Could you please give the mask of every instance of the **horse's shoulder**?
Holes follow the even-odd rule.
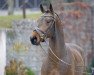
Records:
[[[69,50],[73,56],[76,62],[84,61],[83,60],[83,55],[82,57],[83,53],[83,49],[79,46],[75,44],[70,43],[66,43],[66,47],[68,51]]]
[[[71,43],[67,43],[65,44],[67,49],[73,52],[79,53],[78,52],[82,55],[83,55],[84,51],[81,47],[75,44]]]

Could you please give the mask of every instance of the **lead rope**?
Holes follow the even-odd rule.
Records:
[[[68,63],[58,57],[53,51],[47,43],[45,40],[45,43],[48,47],[53,55],[60,61],[65,64],[70,66],[72,65]],[[88,74],[91,75],[92,73],[85,72],[81,72],[84,74]],[[80,72],[81,71],[77,71],[72,69],[71,70],[76,72]],[[41,45],[40,43],[40,47],[45,51],[42,46]],[[56,64],[58,62],[55,61],[50,57]],[[84,67],[82,66],[80,66],[80,67]],[[45,53],[46,53],[47,52],[45,52]],[[78,66],[78,67],[79,67],[79,66]]]

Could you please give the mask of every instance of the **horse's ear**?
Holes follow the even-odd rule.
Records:
[[[53,9],[52,5],[51,3],[49,8],[52,14],[54,12]]]
[[[45,10],[44,9],[42,4],[40,4],[40,9],[43,14]]]

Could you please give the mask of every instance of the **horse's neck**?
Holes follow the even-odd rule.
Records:
[[[63,31],[61,23],[57,22],[55,26],[55,35],[54,33],[55,36],[54,37],[49,39],[49,44],[51,48],[55,54],[57,56],[62,59],[66,54],[65,46],[64,37]],[[49,53],[53,55],[53,57],[55,57],[53,54],[51,53]],[[58,26],[57,27],[57,25],[58,25]]]

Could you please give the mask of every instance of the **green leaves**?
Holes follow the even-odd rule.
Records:
[[[27,75],[35,75],[33,71],[29,68],[27,68]]]

